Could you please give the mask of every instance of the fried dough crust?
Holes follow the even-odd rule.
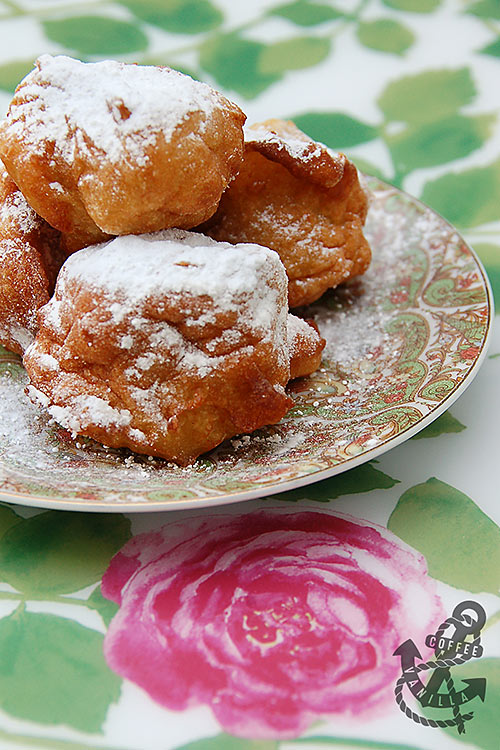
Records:
[[[289,313],[288,320],[288,344],[290,360],[290,379],[307,376],[311,374],[319,368],[321,361],[322,353],[326,343],[325,339],[321,336],[317,326],[312,319],[303,319]]]
[[[22,355],[32,340],[38,328],[38,320],[37,315],[39,308],[47,303],[53,291],[57,273],[65,258],[59,247],[60,234],[46,223],[27,203],[24,197],[4,169],[0,167],[0,343],[8,349]]]
[[[365,271],[371,259],[371,251],[362,231],[367,211],[367,197],[359,182],[356,167],[342,154],[333,155],[323,146],[311,140],[290,121],[270,120],[247,128],[244,159],[239,172],[223,195],[216,214],[200,229],[219,241],[240,242],[254,242],[277,250],[284,264],[289,278],[288,292],[290,308],[305,305],[316,300],[327,290]]]
[[[253,245],[231,246],[194,233],[172,230],[151,235],[118,238],[103,246],[91,247],[69,256],[59,275],[53,299],[41,310],[39,333],[23,359],[30,379],[32,396],[46,406],[54,419],[74,433],[89,436],[106,445],[127,448],[185,465],[227,438],[279,421],[294,403],[284,390],[290,376],[287,330],[286,273],[275,252]]]
[[[85,63],[63,56],[42,55],[36,62],[36,67],[17,87],[6,118],[0,125],[0,154],[9,173],[36,211],[67,236],[67,249],[72,251],[104,240],[107,235],[138,234],[175,226],[189,228],[213,215],[223,191],[236,172],[242,159],[244,114],[237,106],[209,87],[167,67],[141,66],[111,61]]]

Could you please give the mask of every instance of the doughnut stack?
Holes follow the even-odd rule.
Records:
[[[5,119],[0,124],[0,313],[0,343],[23,356],[30,397],[71,433],[185,465],[226,439],[280,421],[294,403],[285,389],[289,379],[309,375],[319,366],[324,342],[313,322],[290,313],[288,308],[308,305],[332,287],[366,270],[371,253],[362,231],[368,205],[355,168],[343,154],[332,154],[288,122],[272,120],[244,129],[246,117],[239,107],[210,87],[167,67],[141,66],[112,61],[85,63],[68,57],[43,55],[17,88]]]

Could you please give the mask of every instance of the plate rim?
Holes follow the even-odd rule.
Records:
[[[485,291],[488,316],[480,351],[461,383],[423,417],[394,436],[350,459],[325,469],[319,469],[298,477],[269,485],[262,484],[252,490],[243,490],[224,494],[172,500],[144,501],[99,500],[95,501],[63,498],[58,496],[46,497],[42,495],[33,495],[0,489],[0,501],[33,508],[89,512],[116,513],[120,512],[135,513],[149,513],[222,506],[257,499],[300,488],[338,475],[372,460],[412,438],[434,421],[452,405],[473,382],[486,357],[490,343],[495,312],[493,293],[488,275],[480,258],[458,229],[431,207],[409,193],[376,177],[359,172],[361,178],[367,182],[373,191],[378,185],[385,190],[389,189],[417,204],[439,218],[441,222],[454,232],[465,245],[473,258],[481,275]]]

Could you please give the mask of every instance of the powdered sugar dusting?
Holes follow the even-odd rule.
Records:
[[[61,507],[61,501],[93,507],[151,509],[243,499],[248,492],[264,496],[270,487],[275,491],[288,482],[316,477],[317,472],[337,473],[357,464],[366,451],[373,457],[401,440],[401,431],[415,426],[466,385],[478,361],[463,356],[463,334],[444,322],[448,316],[484,323],[482,337],[477,339],[477,353],[483,348],[491,316],[479,267],[464,243],[443,221],[401,192],[372,180],[372,200],[366,232],[374,250],[373,267],[362,280],[348,284],[347,289],[326,295],[314,308],[327,343],[327,353],[319,370],[311,378],[292,382],[288,388],[296,403],[280,424],[235,437],[198,459],[192,467],[180,468],[160,460],[103,447],[86,438],[74,438],[28,400],[25,393],[26,377],[17,357],[0,352],[0,487],[34,501]],[[460,290],[460,281],[475,274],[474,301],[469,297],[455,308],[426,303],[426,291],[444,274]],[[407,390],[409,351],[420,368],[420,380]],[[425,395],[440,371],[454,389]],[[422,339],[416,347],[414,333],[416,320],[421,320]],[[404,329],[394,333],[393,322],[409,321]],[[152,398],[151,392],[143,388],[143,398]],[[309,317],[314,310],[307,308],[304,313]]]
[[[146,235],[118,237],[107,243],[87,248],[71,255],[66,261],[59,276],[58,287],[62,297],[66,286],[72,279],[78,279],[91,289],[102,290],[110,300],[110,309],[114,322],[118,323],[135,310],[137,316],[131,320],[132,328],[141,330],[144,307],[153,299],[161,300],[170,294],[186,293],[192,297],[208,297],[213,300],[217,311],[233,313],[239,320],[244,321],[244,328],[263,336],[276,329],[283,331],[286,325],[286,306],[285,301],[286,275],[278,255],[273,251],[258,245],[221,243],[201,234],[177,229],[172,229]],[[157,333],[156,345],[168,344],[174,348],[182,343],[182,336],[173,328],[162,327]],[[59,324],[58,309],[60,303],[57,296],[46,307],[43,312],[56,328]],[[214,311],[208,307],[196,320],[197,327],[215,321]],[[236,344],[237,331],[229,329],[222,332],[222,340],[229,345]],[[121,341],[120,345],[126,349],[131,347],[134,334],[132,329]],[[184,356],[193,359],[197,353],[185,351]],[[285,351],[286,342],[276,342]],[[280,322],[276,327],[276,315]]]
[[[244,135],[246,143],[254,143],[263,142],[276,144],[281,149],[287,152],[293,159],[307,163],[322,156],[326,147],[319,143],[312,141],[306,137],[295,137],[288,133],[284,136],[274,132],[268,127],[259,124],[259,125],[244,126]]]
[[[59,275],[54,296],[41,310],[40,334],[26,354],[25,363],[35,386],[51,397],[50,414],[69,431],[91,434],[94,428],[120,428],[119,435],[128,435],[148,421],[154,425],[154,436],[175,433],[179,413],[191,409],[205,387],[215,401],[214,380],[201,382],[233,368],[259,367],[260,357],[269,369],[268,382],[285,384],[289,374],[289,355],[287,343],[287,276],[277,253],[259,245],[221,243],[184,230],[168,230],[154,234],[118,237],[102,245],[86,248],[68,257]],[[87,376],[100,346],[114,373],[109,381],[100,373],[95,380]],[[76,386],[74,371],[62,364],[56,375],[47,359],[47,349],[62,361],[78,360],[82,374]],[[81,305],[88,305],[89,296],[92,301],[88,312],[81,313]],[[190,384],[194,394],[185,395],[185,383]],[[238,409],[238,390],[234,388],[232,397]],[[147,440],[143,448],[158,453]],[[124,403],[133,413],[123,412]]]
[[[49,406],[49,412],[59,424],[73,432],[77,433],[79,428],[85,427],[87,423],[93,423],[101,427],[120,426],[126,426],[132,421],[132,414],[127,409],[118,409],[111,407],[111,405],[101,398],[90,395],[80,395],[75,398],[69,407]],[[78,421],[72,416],[78,412]]]
[[[209,295],[217,301],[218,306],[229,309],[235,307],[234,294],[252,294],[261,274],[269,278],[268,266],[272,277],[278,267],[279,259],[276,253],[256,244],[234,245],[218,242],[201,234],[175,229],[150,234],[121,236],[107,243],[87,248],[71,255],[64,264],[64,278],[76,278],[80,276],[88,285],[103,288],[111,293],[126,292],[126,303],[129,307],[152,296],[186,292],[195,295]],[[262,326],[268,323],[269,309],[261,309],[262,299],[256,299],[253,311],[257,317],[263,315]],[[115,323],[120,321],[120,305],[116,302],[111,305]]]
[[[26,350],[33,340],[33,333],[29,330],[13,320],[7,320],[5,326],[0,324],[0,340],[10,340],[16,342],[20,347],[22,351]]]
[[[27,375],[14,367],[0,374],[0,439],[2,447],[2,458],[11,466],[16,467],[24,474],[44,475],[51,476],[54,482],[65,482],[69,475],[75,475],[84,486],[92,485],[95,480],[102,482],[111,496],[113,484],[125,482],[126,486],[137,487],[152,476],[151,468],[144,469],[144,457],[131,458],[128,452],[119,452],[106,449],[86,439],[72,439],[69,434],[75,425],[71,423],[71,414],[57,413],[57,422],[68,420],[66,425],[67,433],[56,425],[53,419],[45,411],[41,411],[26,395]],[[111,424],[113,419],[127,420],[127,415],[108,410],[105,404],[99,404],[97,399],[93,403],[89,401],[86,407],[101,411],[103,420]],[[44,395],[29,387],[33,400],[44,401]],[[103,462],[95,474],[96,464],[100,456]],[[73,493],[69,487],[66,492],[68,498]],[[3,469],[0,465],[0,478]]]
[[[37,214],[29,205],[21,192],[16,189],[8,193],[0,205],[0,225],[4,230],[11,231],[15,234],[25,235],[39,228],[42,220]],[[0,182],[10,181],[10,178],[2,167],[0,174]],[[4,238],[0,243],[0,253],[4,252],[9,250],[9,246]]]
[[[296,356],[299,337],[307,339],[313,344],[317,343],[319,338],[318,334],[314,328],[301,318],[293,314],[289,314],[287,324],[287,338],[290,357]]]
[[[77,149],[84,153],[89,147],[101,151],[101,158],[114,163],[128,156],[140,161],[145,158],[143,149],[155,140],[160,131],[168,141],[176,128],[187,117],[196,111],[202,114],[200,128],[203,133],[203,124],[222,97],[210,87],[176,71],[163,67],[132,65],[109,60],[95,63],[86,63],[61,55],[56,56],[42,55],[37,62],[37,68],[23,80],[19,95],[24,99],[18,105],[15,98],[8,115],[14,133],[22,131],[24,140],[32,150],[43,152],[46,142],[54,142],[58,156],[71,165]]]
[[[19,240],[15,240],[11,238],[4,238],[0,240],[0,259],[5,258],[8,256],[18,256],[19,260],[21,260],[24,253],[25,253],[25,249],[23,245]]]
[[[419,214],[398,212],[390,213],[377,202],[373,194],[364,233],[373,250],[371,265],[362,277],[356,278],[324,296],[320,303],[311,305],[307,311],[315,320],[327,342],[324,352],[324,357],[342,369],[350,367],[370,353],[383,347],[390,347],[390,335],[387,331],[388,324],[397,311],[384,295],[387,290],[400,284],[408,276],[408,259],[414,251],[407,241],[410,226],[419,238],[423,252],[432,250],[429,240],[436,241],[436,234],[446,240],[439,217],[427,212]],[[385,241],[380,241],[382,227]]]

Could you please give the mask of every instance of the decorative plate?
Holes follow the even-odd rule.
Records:
[[[484,357],[492,316],[491,292],[482,265],[454,228],[417,200],[373,178],[365,178],[372,199],[365,231],[373,249],[373,263],[365,276],[323,296],[319,302],[300,312],[314,318],[327,342],[321,368],[311,377],[291,382],[289,389],[297,404],[278,425],[229,440],[185,469],[160,460],[105,448],[86,438],[75,439],[31,404],[24,393],[26,376],[17,356],[4,351],[0,356],[0,498],[20,504],[67,509],[114,511],[162,510],[228,503],[280,492],[338,474],[377,456],[416,434],[448,408],[470,383]]]

